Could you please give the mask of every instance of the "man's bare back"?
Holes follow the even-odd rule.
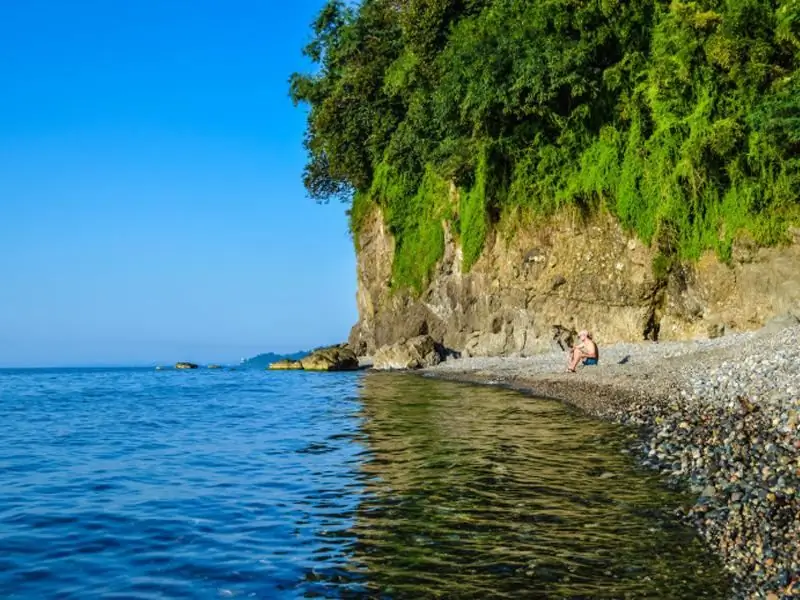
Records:
[[[588,358],[597,358],[597,347],[595,343],[590,338],[586,338],[577,346],[581,351],[583,357]]]

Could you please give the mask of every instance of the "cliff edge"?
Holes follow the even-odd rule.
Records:
[[[730,262],[724,264],[710,251],[694,264],[674,264],[658,273],[658,251],[626,233],[609,214],[583,219],[577,211],[528,226],[516,226],[513,235],[504,235],[499,228],[489,233],[482,255],[467,274],[462,270],[463,252],[447,220],[442,222],[446,250],[421,295],[392,287],[395,241],[376,207],[361,225],[357,254],[359,320],[351,332],[349,343],[360,355],[373,354],[378,348],[426,333],[447,349],[468,356],[532,355],[552,348],[554,334],[562,329],[590,329],[601,344],[624,341],[688,339],[756,329],[776,315],[800,312],[800,229],[790,230],[791,243],[777,248],[762,248],[744,239],[735,244]]]

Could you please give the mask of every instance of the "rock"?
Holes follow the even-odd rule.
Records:
[[[299,361],[284,359],[270,364],[267,368],[269,370],[303,370],[303,364]]]
[[[368,346],[365,340],[361,338],[359,326],[357,325],[352,328],[349,340],[349,344],[356,356],[361,357],[368,355]]]
[[[206,367],[209,369],[219,369],[223,368],[219,365],[215,364],[210,364]]]
[[[503,356],[509,354],[508,350],[509,340],[514,338],[506,331],[502,329],[498,332],[488,331],[475,331],[467,338],[463,348],[464,355],[469,356]]]
[[[647,245],[634,240],[611,216],[597,216],[584,223],[556,216],[516,230],[513,236],[489,235],[480,261],[464,272],[463,249],[446,219],[442,223],[444,250],[423,289],[414,290],[392,284],[396,242],[381,210],[374,206],[358,233],[357,271],[358,285],[356,299],[360,318],[350,337],[351,346],[358,356],[373,355],[379,348],[427,333],[442,345],[474,357],[518,353],[527,357],[551,348],[550,324],[590,328],[607,344],[645,339],[663,342],[714,337],[725,331],[725,336],[756,328],[775,315],[792,311],[800,318],[800,234],[794,233],[796,243],[772,248],[753,247],[723,263],[711,251],[690,264],[669,264],[669,276],[654,273],[653,264],[659,256],[659,244]],[[500,333],[491,330],[497,314],[506,325]],[[454,188],[450,200],[457,206],[460,192]]]
[[[717,492],[716,487],[712,485],[708,485],[703,489],[701,493],[701,497],[707,497],[705,498],[713,497],[715,496]]]
[[[346,371],[357,370],[359,367],[359,362],[354,352],[350,348],[345,345],[339,345],[318,349],[300,361],[302,368],[309,371]]]
[[[175,369],[179,369],[183,370],[188,369],[197,369],[198,365],[193,363],[187,362],[179,362],[175,364]]]
[[[430,335],[421,335],[402,342],[382,347],[376,352],[373,361],[373,369],[380,370],[416,369],[433,366],[441,362],[443,355],[443,351],[440,345],[436,343]]]
[[[567,328],[557,324],[552,326],[553,335],[552,339],[555,344],[560,350],[565,351],[569,349],[573,346],[575,337],[577,336],[577,331],[571,328]]]
[[[538,248],[534,248],[525,253],[523,260],[526,263],[540,263],[545,261],[546,257],[542,251]]]
[[[784,313],[784,314],[776,316],[768,321],[759,333],[766,335],[776,333],[784,329],[800,324],[800,319],[792,313]]]
[[[712,322],[707,325],[706,333],[709,339],[713,339],[721,337],[725,335],[726,331],[725,325],[722,323],[716,322]]]
[[[558,274],[551,281],[550,286],[551,292],[556,290],[567,283],[567,279],[562,275]]]

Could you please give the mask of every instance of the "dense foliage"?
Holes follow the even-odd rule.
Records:
[[[466,269],[480,256],[486,234],[502,215],[514,210],[546,215],[573,204],[586,211],[608,210],[646,242],[657,244],[667,260],[696,257],[709,248],[727,258],[734,237],[746,231],[760,244],[778,243],[797,214],[800,186],[800,0],[701,0],[694,2],[643,0],[366,0],[357,5],[330,0],[313,25],[314,38],[304,52],[319,66],[314,74],[295,74],[290,82],[293,100],[310,105],[306,143],[309,156],[304,182],[313,198],[352,200],[351,219],[356,241],[361,221],[374,203],[380,206],[396,239],[395,286],[422,289],[443,248],[441,220],[449,219],[464,248]],[[458,197],[449,193],[450,181],[459,187]]]

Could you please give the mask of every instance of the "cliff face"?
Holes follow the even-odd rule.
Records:
[[[418,299],[405,292],[390,292],[394,241],[378,211],[374,210],[359,233],[357,300],[360,318],[351,333],[350,344],[361,354],[371,354],[382,346],[426,333],[449,349],[475,356],[537,353],[552,348],[553,326],[592,330],[600,343],[654,339],[668,340],[721,335],[725,332],[757,328],[774,315],[800,311],[800,230],[793,231],[794,243],[784,248],[764,249],[743,242],[736,246],[730,267],[709,254],[693,265],[678,267],[659,280],[653,274],[654,251],[628,235],[609,217],[598,217],[588,222],[564,217],[533,227],[519,229],[509,240],[491,233],[481,257],[469,273],[462,273],[461,248],[444,222],[445,252],[427,289]]]

